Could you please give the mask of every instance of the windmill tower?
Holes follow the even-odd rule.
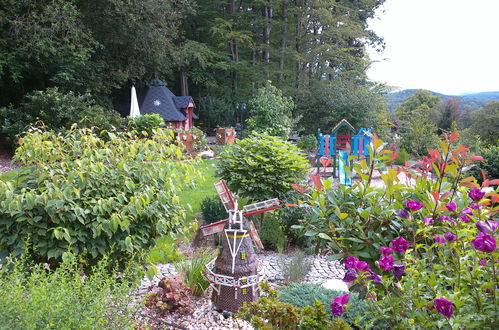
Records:
[[[280,208],[278,199],[273,199],[245,206],[243,210],[239,210],[237,202],[224,181],[220,180],[215,183],[215,187],[229,215],[229,218],[201,227],[204,236],[222,232],[222,247],[219,255],[205,266],[205,275],[213,289],[212,300],[218,310],[236,312],[241,306],[245,306],[248,301],[256,301],[259,295],[258,286],[262,279],[258,272],[258,262],[253,243],[259,248],[263,247],[253,224],[246,217]]]

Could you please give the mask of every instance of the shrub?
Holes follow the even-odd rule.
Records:
[[[481,183],[483,182],[483,176],[480,170],[483,170],[485,174],[488,179],[499,179],[499,145],[491,145],[491,146],[480,148],[479,155],[484,159],[473,167],[466,175],[471,175],[477,178],[478,182]]]
[[[334,320],[329,319],[331,314],[324,310],[324,305],[319,301],[315,301],[313,306],[307,306],[299,308],[287,303],[282,302],[277,299],[278,292],[270,288],[267,282],[259,284],[265,295],[260,297],[257,302],[252,302],[246,307],[241,308],[236,316],[251,322],[257,329],[281,329],[288,330],[301,329],[305,330],[312,329],[340,329],[345,330],[350,329],[349,325],[342,319],[338,318]]]
[[[250,136],[225,149],[221,154],[217,174],[223,178],[234,192],[239,192],[241,196],[256,201],[283,196],[297,180],[303,179],[310,166],[297,147],[278,138],[259,133],[255,133]]]
[[[311,134],[304,137],[297,141],[297,146],[302,150],[308,153],[318,148],[318,142],[316,137],[312,134]]]
[[[212,197],[207,197],[203,200],[201,204],[201,208],[203,216],[204,221],[208,224],[221,220],[226,219],[228,215],[223,204],[218,196],[210,196]]]
[[[394,161],[394,164],[402,166],[404,166],[407,161],[409,161],[409,156],[408,152],[404,149],[400,149],[397,157]]]
[[[181,282],[179,280],[165,277],[166,278],[161,279],[158,285],[159,288],[154,288],[154,291],[148,294],[146,298],[146,307],[147,307],[156,311],[160,314],[165,314],[169,312],[174,312],[182,314],[191,314],[194,312],[194,308],[190,298],[191,293],[192,295],[191,289],[187,287]]]
[[[23,240],[28,238],[33,245],[33,254],[39,260],[54,262],[60,261],[63,252],[70,248],[76,253],[87,252],[91,260],[112,252],[113,261],[126,260],[128,254],[149,247],[156,236],[170,232],[182,234],[191,226],[185,218],[185,212],[179,204],[175,193],[180,186],[194,183],[196,172],[189,161],[177,162],[182,156],[181,150],[172,143],[172,135],[166,131],[149,139],[137,139],[127,133],[109,134],[109,141],[102,140],[94,130],[76,128],[63,135],[34,129],[25,136],[15,154],[15,161],[27,165],[19,169],[16,178],[9,182],[0,181],[0,246],[8,252],[18,256],[24,249]]]
[[[188,287],[192,290],[193,294],[198,296],[202,295],[209,285],[208,280],[204,276],[204,266],[215,257],[216,252],[208,250],[202,250],[196,252],[194,256],[190,259],[183,260],[175,264],[177,271],[182,275],[184,283]]]
[[[341,295],[345,293],[344,292],[327,289],[322,286],[323,285],[312,283],[295,283],[282,289],[278,297],[279,300],[297,307],[302,308],[306,306],[313,306],[315,301],[318,300],[323,304],[325,312],[330,313],[329,308],[332,299]],[[369,307],[366,301],[360,298],[358,293],[350,293],[349,296],[348,308],[345,313],[341,317],[345,319],[348,323],[358,325],[363,325],[356,322],[369,311]]]
[[[184,259],[184,254],[180,253],[178,249],[180,239],[173,234],[174,233],[169,233],[155,240],[155,245],[150,250],[146,260],[149,263],[157,264],[158,263],[170,263],[179,261]]]
[[[146,114],[134,119],[130,119],[129,124],[130,128],[134,129],[140,134],[144,136],[151,136],[155,130],[164,126],[164,119],[159,114],[153,113],[155,114]]]
[[[78,123],[80,127],[91,127],[95,126],[105,130],[112,130],[113,127],[122,128],[125,124],[125,120],[120,117],[119,113],[113,110],[107,111],[96,104],[89,94],[79,95],[72,92],[64,93],[57,88],[49,88],[43,91],[34,91],[28,94],[23,102],[16,108],[8,107],[3,109],[3,121],[0,125],[4,132],[8,134],[9,138],[12,143],[17,140],[17,136],[25,131],[30,125],[40,121],[49,129],[58,130],[69,129],[74,123]]]
[[[0,269],[0,327],[4,329],[50,329],[133,328],[137,325],[134,320],[139,306],[130,297],[136,288],[141,275],[137,268],[131,266],[123,273],[108,273],[108,259],[104,258],[86,276],[82,276],[78,259],[70,253],[65,253],[61,266],[54,270],[47,269],[47,265],[40,264],[34,265],[27,263],[27,258],[11,261]]]
[[[277,136],[287,140],[289,136],[291,125],[291,113],[294,107],[294,104],[291,98],[282,96],[282,92],[277,88],[272,85],[268,80],[265,86],[257,90],[257,93],[255,97],[249,101],[248,105],[250,117],[246,122],[246,129],[250,132],[254,132],[265,133],[272,136]]]
[[[279,268],[280,268],[282,272],[284,280],[291,282],[296,282],[302,280],[308,273],[310,269],[311,265],[310,261],[306,257],[304,252],[298,251],[287,258],[281,254],[278,261]]]
[[[274,216],[266,214],[260,228],[259,233],[260,238],[265,248],[270,249],[276,251],[284,249],[286,241],[285,236],[280,223]]]

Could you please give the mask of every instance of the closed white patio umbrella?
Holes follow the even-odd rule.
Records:
[[[140,111],[137,98],[135,86],[132,86],[131,91],[131,98],[130,113],[129,117],[132,118],[136,118],[140,117]]]

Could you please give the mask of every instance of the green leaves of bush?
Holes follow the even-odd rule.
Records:
[[[218,173],[228,184],[233,191],[237,191],[240,195],[254,201],[282,196],[291,189],[291,185],[304,178],[310,166],[297,147],[276,137],[258,133],[254,133],[249,137],[244,139],[229,147],[221,154],[218,166]]]
[[[189,226],[185,219],[183,210],[175,193],[177,187],[192,183],[196,173],[190,161],[178,161],[182,156],[181,150],[174,144],[172,131],[161,131],[150,139],[139,139],[126,133],[109,134],[104,141],[93,129],[74,129],[63,135],[33,129],[23,138],[15,156],[17,162],[28,165],[19,170],[17,176],[8,182],[0,181],[0,247],[17,256],[25,250],[23,240],[29,239],[33,246],[33,254],[40,260],[58,261],[69,247],[76,253],[88,252],[90,259],[97,259],[109,252],[116,261],[135,251],[151,246],[154,237],[169,232],[185,232]]]

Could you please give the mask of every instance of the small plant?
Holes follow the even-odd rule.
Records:
[[[397,165],[404,166],[407,161],[409,160],[409,156],[408,152],[404,149],[400,149],[397,157],[394,161],[394,164]]]
[[[179,280],[165,277],[166,278],[161,279],[157,287],[152,290],[155,290],[147,295],[145,306],[156,311],[160,314],[165,314],[169,312],[173,312],[183,314],[192,314],[194,310],[190,297],[192,293],[191,288],[187,287],[181,282]]]
[[[151,248],[147,257],[146,261],[153,264],[160,263],[168,263],[177,262],[184,259],[185,257],[178,249],[179,239],[174,237],[173,233],[170,233],[155,240],[155,246]]]
[[[105,257],[84,276],[82,276],[79,257],[67,252],[63,256],[63,261],[57,269],[50,269],[48,264],[31,264],[27,255],[20,259],[11,260],[0,269],[0,328],[5,329],[79,329],[104,328],[119,329],[134,328],[138,325],[134,319],[139,307],[130,297],[138,285],[137,281],[142,275],[138,267],[132,262],[124,272],[109,272],[109,258]]]
[[[306,276],[310,269],[311,265],[310,261],[306,257],[304,252],[300,251],[287,258],[282,255],[279,256],[278,265],[282,272],[284,280],[291,282],[296,282],[302,280]]]
[[[260,238],[262,242],[265,247],[272,250],[277,251],[284,249],[286,239],[280,223],[275,216],[270,215],[266,214],[265,216],[259,232]]]
[[[221,220],[226,219],[228,215],[223,204],[218,196],[210,196],[212,197],[207,197],[203,200],[201,204],[201,208],[204,220],[208,224]]]
[[[195,254],[191,259],[187,259],[179,262],[175,264],[177,271],[182,275],[185,285],[190,288],[194,295],[199,296],[203,294],[208,287],[209,283],[203,275],[204,270],[204,266],[215,257],[216,252],[209,250],[198,250]]]
[[[299,308],[287,303],[277,300],[278,292],[270,288],[268,282],[264,282],[260,284],[265,296],[260,297],[257,302],[252,302],[246,307],[241,308],[236,316],[251,322],[253,326],[259,329],[281,329],[285,330],[304,329],[350,329],[349,325],[342,319],[337,319],[331,322],[330,313],[326,312],[323,304],[319,301],[314,302],[314,306],[307,306],[303,308]]]
[[[309,152],[313,151],[314,149],[318,148],[318,142],[316,137],[312,134],[308,135],[306,135],[306,136],[297,141],[297,146],[302,150],[308,153]]]
[[[155,130],[164,126],[164,120],[157,112],[152,114],[148,114],[142,115],[138,118],[134,119],[130,119],[129,126],[137,131],[139,135],[147,136],[151,136]]]

